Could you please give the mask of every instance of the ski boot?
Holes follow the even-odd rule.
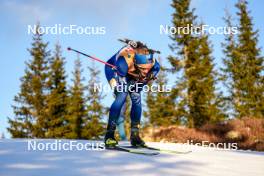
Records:
[[[113,148],[118,145],[118,142],[115,138],[115,133],[116,125],[114,124],[110,125],[108,125],[107,128],[107,130],[104,141],[106,149],[107,148]]]
[[[131,132],[130,141],[132,146],[137,148],[144,147],[146,146],[144,141],[140,138],[139,133],[139,124],[134,124],[136,125],[132,125],[131,128]]]

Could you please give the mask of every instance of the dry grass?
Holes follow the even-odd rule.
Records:
[[[199,129],[187,128],[180,126],[159,127],[154,129],[149,127],[145,129],[144,134],[144,139],[148,141],[158,141],[175,142],[184,143],[188,141],[193,141],[193,143],[200,143],[203,141],[208,141],[214,143],[237,143],[239,149],[248,149],[260,151],[264,151],[264,119],[244,118],[240,120],[239,119],[231,120],[227,121],[223,123],[214,125],[210,124],[205,125]]]

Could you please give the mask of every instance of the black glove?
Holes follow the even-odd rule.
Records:
[[[147,83],[152,80],[155,80],[156,78],[153,73],[148,74],[143,80],[144,80],[144,83]]]
[[[147,78],[149,80],[155,80],[156,78],[153,73],[152,73],[148,75]]]

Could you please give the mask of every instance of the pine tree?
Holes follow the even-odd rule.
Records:
[[[217,72],[214,69],[213,58],[211,55],[212,51],[208,39],[208,35],[204,35],[199,38],[199,47],[198,51],[199,57],[193,64],[193,68],[186,70],[186,73],[188,76],[189,91],[191,92],[191,99],[190,97],[191,103],[189,104],[190,110],[190,114],[192,114],[194,126],[200,126],[206,123],[216,123],[223,120],[226,116],[222,113],[221,108],[222,110],[224,105],[223,103],[222,96],[219,92],[218,94],[215,86],[218,76]]]
[[[88,116],[83,119],[82,138],[87,139],[98,139],[102,134],[103,136],[104,128],[104,123],[102,123],[102,120],[105,115],[105,109],[101,103],[104,97],[100,91],[101,90],[96,89],[94,86],[100,82],[99,78],[100,70],[96,69],[95,65],[94,64],[90,67],[88,67],[90,74],[90,78],[88,84],[88,94],[87,98],[88,102],[87,108]]]
[[[44,138],[47,130],[47,123],[45,111],[46,103],[47,86],[48,68],[47,63],[48,65],[49,52],[47,49],[48,43],[44,43],[42,39],[42,35],[38,33],[37,29],[33,37],[32,48],[28,50],[32,58],[29,62],[26,63],[25,75],[19,80],[21,81],[20,92],[16,95],[14,99],[15,105],[13,106],[13,110],[15,115],[15,119],[8,119],[10,126],[7,130],[11,133],[12,137],[19,138],[27,138],[31,137]],[[39,28],[39,25],[36,27]]]
[[[232,103],[232,97],[234,86],[233,80],[240,76],[238,75],[241,73],[236,70],[234,66],[235,66],[238,68],[241,62],[240,63],[239,57],[237,57],[238,52],[236,52],[236,46],[237,48],[235,41],[235,36],[233,33],[229,33],[231,34],[225,35],[225,41],[226,42],[222,43],[223,51],[225,55],[225,57],[223,60],[225,67],[221,68],[222,74],[222,80],[230,95],[231,96],[227,96],[226,99],[228,104],[228,108],[230,109],[234,109],[233,107],[234,103]],[[226,17],[225,15],[224,20],[225,22],[227,27],[229,28],[233,27],[232,21],[232,17],[226,9]]]
[[[215,75],[216,77],[213,67],[213,59],[211,55],[211,49],[208,40],[208,36],[205,35],[197,36],[191,33],[185,33],[181,30],[171,36],[171,39],[175,42],[170,46],[171,50],[175,52],[176,56],[169,56],[169,60],[176,73],[181,76],[181,80],[177,81],[177,87],[172,91],[177,93],[176,105],[179,117],[183,122],[187,122],[190,127],[198,127],[208,122],[216,122],[220,120],[224,117],[219,108],[218,105],[217,95],[215,93],[215,82],[216,84]],[[196,18],[198,17],[194,15],[194,9],[190,10],[190,0],[173,0],[172,7],[176,10],[173,14],[173,23],[174,27],[185,27],[189,28],[192,26],[198,26]]]
[[[247,9],[248,2],[244,0],[240,0],[236,5],[238,9],[237,14],[239,18],[239,26],[238,24],[239,33],[236,39],[235,35],[226,36],[226,42],[222,45],[224,46],[225,60],[224,58],[225,67],[223,70],[225,74],[226,85],[230,85],[228,87],[230,94],[230,99],[234,108],[235,114],[239,118],[247,116],[254,117],[264,117],[264,81],[263,74],[260,73],[263,71],[263,58],[260,54],[260,50],[257,46],[258,40],[258,32],[253,30],[252,17],[249,16],[249,12]],[[232,21],[228,14],[225,19],[228,26],[231,26]]]
[[[46,137],[51,138],[60,138],[64,137],[65,129],[65,123],[67,112],[67,98],[66,77],[64,68],[65,60],[61,55],[61,48],[59,44],[58,43],[55,47],[55,52],[53,57],[51,58],[50,63],[50,69],[49,73],[48,82],[49,93],[47,97],[47,107],[46,112],[47,116],[46,116],[48,123],[48,130],[46,134]]]
[[[69,94],[67,110],[66,134],[65,135],[66,138],[76,139],[80,139],[82,137],[81,135],[81,131],[83,120],[83,119],[87,118],[87,112],[85,106],[84,90],[85,88],[82,82],[83,82],[81,64],[81,62],[79,58],[75,61],[75,66],[73,74],[74,78],[73,79],[73,86],[70,87]]]

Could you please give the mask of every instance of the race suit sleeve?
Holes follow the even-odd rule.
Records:
[[[156,60],[155,59],[155,63],[151,69],[149,73],[149,74],[153,74],[151,75],[148,76],[154,77],[153,78],[157,76],[157,75],[160,70],[160,65],[158,61]]]
[[[124,57],[122,56],[120,56],[117,58],[116,65],[118,75],[122,77],[126,77],[128,73],[128,65]]]

